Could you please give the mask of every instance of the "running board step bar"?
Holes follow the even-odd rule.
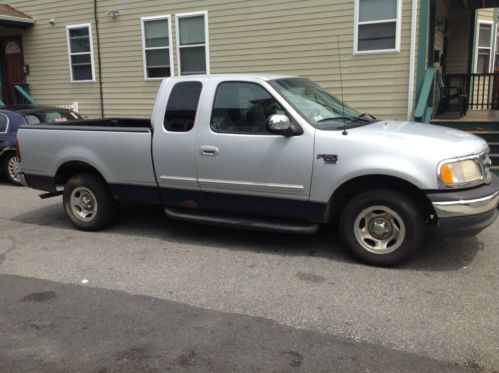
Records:
[[[189,210],[173,208],[165,208],[164,211],[167,217],[177,220],[213,225],[250,230],[285,233],[304,234],[313,234],[319,229],[319,224],[312,223],[265,218],[254,218],[235,215],[225,215],[207,212],[201,212],[198,210]]]

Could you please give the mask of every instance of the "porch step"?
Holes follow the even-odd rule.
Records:
[[[448,122],[438,121],[431,124],[439,125],[472,133],[484,139],[488,144],[491,152],[490,157],[492,161],[492,165],[491,170],[495,173],[499,175],[499,122],[490,122],[486,123],[480,122]]]

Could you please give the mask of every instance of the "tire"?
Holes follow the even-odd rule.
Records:
[[[108,226],[112,221],[115,215],[116,205],[107,185],[103,179],[97,175],[85,173],[74,176],[67,182],[64,189],[63,200],[64,209],[67,216],[74,226],[82,230],[89,231],[98,231]]]
[[[348,201],[340,216],[340,234],[343,241],[346,246],[356,258],[363,262],[371,265],[388,267],[397,265],[409,259],[421,246],[424,240],[426,231],[424,215],[413,200],[399,192],[387,189],[377,189],[360,193]]]
[[[3,161],[3,170],[7,178],[10,183],[17,186],[22,186],[21,182],[20,173],[21,171],[19,162],[17,160],[15,153],[8,153],[5,157]]]

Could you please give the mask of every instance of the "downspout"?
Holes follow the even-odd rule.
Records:
[[[411,29],[410,45],[409,68],[408,93],[408,99],[407,120],[413,120],[414,97],[415,75],[416,46],[417,30],[417,0],[412,0],[412,6]]]
[[[100,109],[101,117],[104,118],[104,101],[103,96],[102,77],[102,73],[101,54],[100,47],[99,28],[99,24],[97,12],[97,0],[94,0],[94,18],[96,35],[97,51],[98,74],[99,75],[98,80],[99,87]]]

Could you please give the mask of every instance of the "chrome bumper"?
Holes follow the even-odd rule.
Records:
[[[499,198],[499,190],[491,195],[475,199],[454,201],[446,201],[432,202],[434,208],[436,213],[439,218],[457,217],[483,214],[498,208]]]

